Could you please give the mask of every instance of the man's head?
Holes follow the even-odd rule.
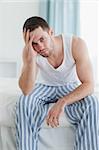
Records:
[[[35,17],[31,17],[26,20],[23,26],[23,32],[25,28],[25,31],[29,30],[30,34],[30,38],[33,37],[33,42],[32,42],[34,50],[38,52],[41,55],[45,57],[48,57],[50,53],[53,48],[53,44],[52,37],[53,32],[52,30],[49,26],[47,22],[42,18],[37,16],[33,16]]]
[[[28,18],[25,22],[23,26],[23,32],[25,28],[27,32],[28,28],[30,31],[30,32],[34,30],[39,27],[41,27],[43,30],[48,31],[50,28],[47,22],[42,18],[37,16],[33,16],[33,17]]]

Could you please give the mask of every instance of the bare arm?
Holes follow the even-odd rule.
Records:
[[[37,54],[33,49],[32,44],[33,36],[30,40],[29,37],[29,31],[26,32],[28,33],[23,33],[25,42],[26,43],[24,48],[23,51],[23,66],[21,75],[19,79],[19,85],[24,95],[25,95],[29,94],[32,90],[34,86],[36,77],[37,75],[38,68],[36,62],[36,58]]]
[[[59,125],[59,117],[62,112],[65,109],[63,109],[65,105],[68,105],[80,100],[85,97],[92,93],[93,91],[94,84],[93,81],[93,76],[92,69],[90,61],[88,54],[88,52],[87,47],[85,43],[82,39],[75,37],[73,37],[72,48],[72,53],[75,60],[76,65],[76,69],[78,77],[81,82],[81,84],[74,90],[67,95],[59,99],[50,110],[47,116],[46,120],[48,125],[52,125],[50,126],[54,127]]]
[[[48,125],[52,125],[50,126],[54,127],[59,125],[59,117],[61,113],[64,109],[63,109],[65,105],[68,105],[80,100],[85,97],[92,93],[93,91],[94,84],[93,81],[93,75],[91,65],[88,54],[87,49],[87,47],[84,41],[79,38],[75,37],[73,38],[72,49],[72,53],[75,60],[76,66],[77,75],[78,75],[80,82],[81,80],[81,85],[77,87],[74,91],[71,92],[67,95],[61,98],[60,99],[62,100],[58,100],[50,110],[47,116],[46,120]]]
[[[85,97],[86,96],[90,95],[93,91],[94,87],[93,76],[92,68],[88,54],[88,52],[87,47],[85,43],[82,39],[75,37],[73,38],[72,53],[75,60],[76,65],[76,69],[79,80],[81,81],[81,85],[77,87],[74,91],[67,95],[63,98],[65,102],[66,105],[73,103]]]
[[[35,61],[34,59],[32,64],[23,65],[22,71],[21,75],[19,79],[19,85],[24,95],[25,95],[29,94],[32,90],[35,84],[35,82],[38,70],[37,65],[35,62]]]

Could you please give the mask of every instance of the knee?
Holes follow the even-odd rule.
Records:
[[[32,95],[30,95],[32,94],[28,95],[24,96],[26,95],[21,95],[19,99],[18,108],[20,111],[21,112],[23,112],[29,115],[31,110],[35,108],[36,106],[37,108],[36,103],[38,102],[38,98],[33,94]]]
[[[22,94],[19,99],[19,100],[17,104],[17,109],[21,114],[21,112],[25,112],[26,111],[28,107],[27,107],[29,102],[30,96],[28,95],[26,96]]]
[[[88,102],[89,106],[94,110],[98,110],[99,108],[99,102],[98,98],[94,95],[89,95],[91,96],[88,96],[85,98]]]

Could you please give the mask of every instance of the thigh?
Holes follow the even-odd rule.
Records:
[[[21,113],[22,111],[27,113],[27,115],[30,115],[31,111],[35,111],[32,109],[36,109],[40,104],[45,104],[50,102],[56,99],[56,92],[55,87],[49,86],[42,84],[36,84],[34,89],[33,90],[30,94],[25,96],[25,95],[22,94],[19,99],[18,103],[17,104],[18,111]]]
[[[84,98],[80,100],[69,105],[65,106],[65,111],[67,115],[70,119],[73,124],[79,124],[80,122],[84,117],[84,116],[88,116],[89,118],[91,117],[92,119],[94,115],[95,117],[95,118],[98,122],[99,116],[99,102],[96,96],[92,94],[92,95],[87,96]]]

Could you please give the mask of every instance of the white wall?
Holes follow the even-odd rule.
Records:
[[[99,58],[98,60],[99,53],[98,46],[99,44],[98,39],[99,41],[98,36],[98,27],[99,29],[98,21],[99,15],[98,13],[99,5],[98,1],[93,0],[89,1],[91,0],[81,0],[80,7],[80,18],[81,34],[82,38],[86,41],[88,48],[89,52],[93,67],[94,76],[96,84],[99,84],[99,66],[98,62]]]
[[[24,1],[25,2],[20,2],[13,0],[13,2],[10,1],[10,2],[6,0],[7,1],[2,0],[1,2],[0,0],[0,75],[3,76],[11,76],[13,77],[16,73],[18,76],[19,72],[19,68],[18,66],[18,70],[15,74],[15,70],[14,70],[16,66],[14,66],[14,65],[16,61],[19,65],[20,67],[20,62],[21,58],[22,50],[24,46],[22,31],[22,27],[24,22],[27,18],[31,16],[38,15],[39,11],[39,2],[36,0],[32,0],[32,2]]]

